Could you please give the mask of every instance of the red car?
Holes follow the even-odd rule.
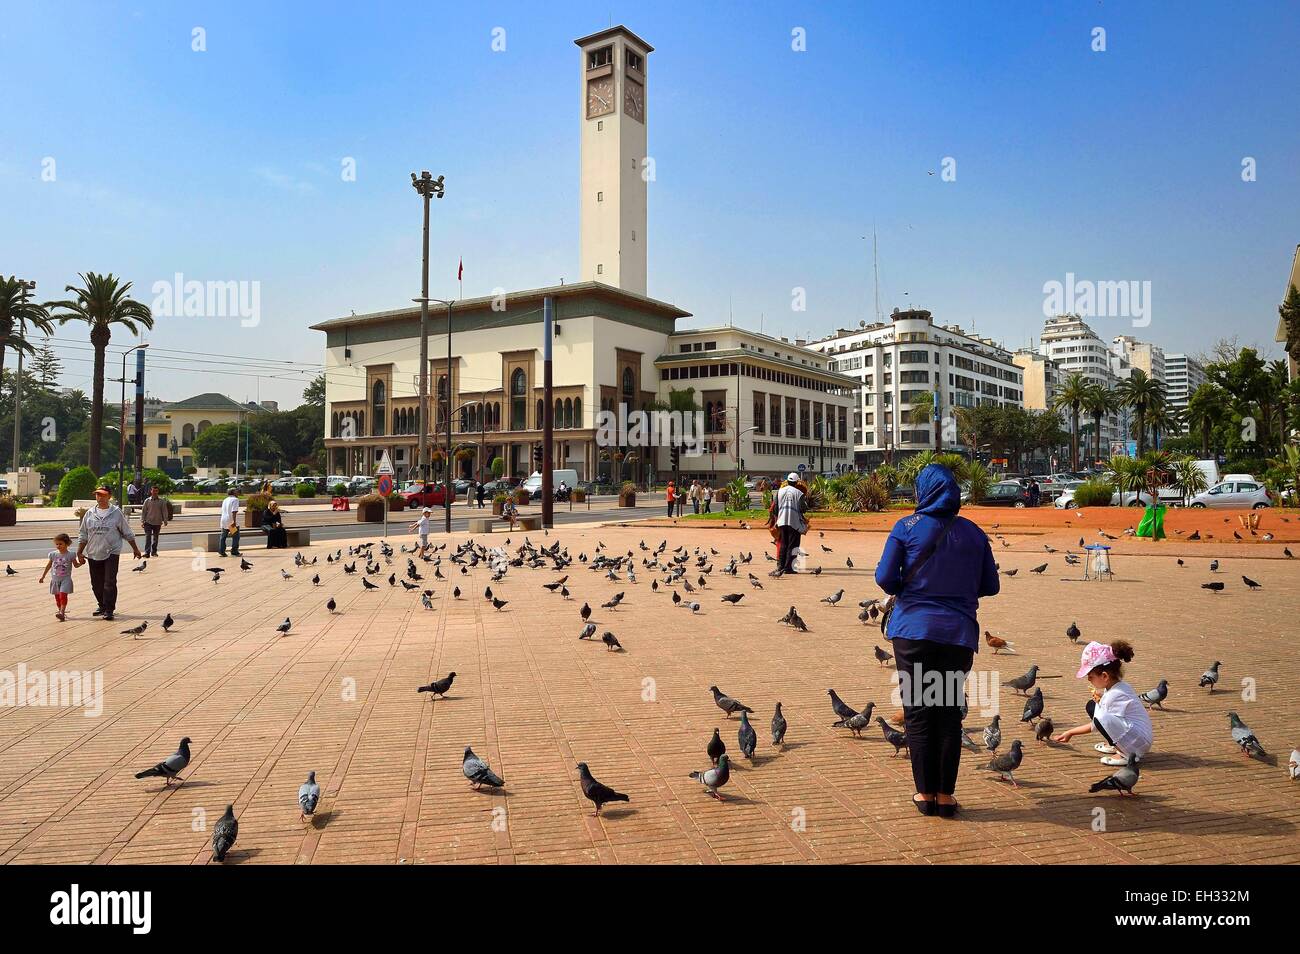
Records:
[[[407,507],[418,509],[426,507],[445,507],[445,486],[440,483],[425,483],[421,489],[403,494]]]

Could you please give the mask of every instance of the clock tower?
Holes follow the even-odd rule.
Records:
[[[654,48],[622,25],[575,40],[581,52],[580,280],[600,282],[642,295],[647,295],[646,223],[647,219],[647,170],[646,91],[647,57]]]

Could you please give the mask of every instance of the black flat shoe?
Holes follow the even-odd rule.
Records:
[[[935,812],[936,804],[934,801],[920,800],[920,802],[914,797],[912,801],[919,813],[925,816],[932,816]]]
[[[960,808],[959,803],[955,802],[951,803],[936,803],[936,814],[940,817],[947,818],[951,818],[955,816]]]

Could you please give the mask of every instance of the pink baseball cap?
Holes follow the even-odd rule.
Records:
[[[1075,678],[1083,678],[1095,668],[1115,662],[1117,658],[1110,645],[1093,641],[1086,646],[1081,655],[1081,665]]]

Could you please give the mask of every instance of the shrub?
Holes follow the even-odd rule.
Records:
[[[344,497],[348,496],[348,489],[346,485],[340,482],[333,486],[333,496]]]
[[[145,469],[144,476],[150,486],[157,487],[159,491],[160,495],[167,495],[175,491],[175,485],[173,481],[167,474],[160,470],[156,469]]]
[[[879,477],[874,474],[852,484],[849,491],[851,508],[860,512],[877,512],[886,508],[889,504],[891,491],[885,485]]]
[[[296,466],[293,470],[293,476],[300,477],[307,477],[311,475],[311,469],[310,465],[304,463]]]
[[[17,501],[13,496],[6,494],[4,495],[0,495],[0,510],[17,510]]]
[[[355,503],[358,509],[383,503],[384,499],[379,493],[371,492],[358,497]]]
[[[506,494],[502,493],[497,493],[492,500],[493,504],[503,504],[506,502],[507,498]]]
[[[971,503],[978,503],[986,497],[993,482],[992,475],[982,463],[976,461],[965,463],[962,468],[965,478],[969,485],[970,492],[969,499]]]
[[[1076,507],[1110,506],[1116,488],[1110,483],[1102,480],[1092,479],[1085,482],[1074,490],[1074,503]]]
[[[296,485],[295,490],[296,496],[300,498],[315,498],[317,491],[316,486],[313,482],[304,481]]]
[[[514,490],[514,497],[516,504],[528,504],[530,497],[529,492],[521,487]]]
[[[97,481],[93,471],[87,466],[79,466],[69,471],[60,481],[56,505],[62,507],[72,506],[74,499],[91,499]]]
[[[35,469],[42,475],[44,488],[48,491],[57,489],[60,482],[68,470],[62,465],[56,462],[45,462],[37,465]]]
[[[273,498],[265,493],[256,493],[250,495],[246,498],[245,505],[246,509],[251,512],[259,512],[265,510]]]
[[[583,488],[576,488],[571,492],[575,503],[582,503],[586,501],[587,491]]]

